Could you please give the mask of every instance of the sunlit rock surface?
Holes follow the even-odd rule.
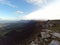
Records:
[[[52,33],[52,35],[56,36],[56,37],[60,38],[60,33]]]
[[[60,45],[60,33],[57,33],[53,31],[47,29],[46,28],[44,32],[44,29],[41,33],[41,37],[38,38],[38,37],[33,41],[32,41],[30,45]]]
[[[52,40],[50,44],[48,45],[60,45],[60,42],[56,40]]]

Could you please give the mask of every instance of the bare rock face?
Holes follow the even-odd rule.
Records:
[[[38,37],[33,41],[32,40],[31,45],[60,45],[60,36],[59,38],[60,34],[60,33],[57,33],[47,29],[46,28],[44,32],[44,29],[41,33],[41,36],[40,37],[36,36]]]
[[[6,27],[5,28],[6,30],[10,30],[7,34],[6,33],[2,39],[0,39],[0,45],[60,45],[60,41],[59,43],[60,37],[60,33],[52,32],[54,31],[50,30],[47,29],[49,24],[50,27],[49,23],[47,24],[46,22],[42,21],[43,22],[39,21],[29,21],[28,23],[24,22],[22,25],[22,23],[12,24],[14,25],[9,25]]]
[[[54,32],[56,33],[52,33],[53,36],[60,38],[60,33],[58,33]]]
[[[56,40],[52,40],[50,44],[48,45],[60,45],[60,42]]]

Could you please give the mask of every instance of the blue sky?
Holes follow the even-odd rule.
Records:
[[[15,19],[28,14],[29,13],[38,9],[39,8],[35,5],[28,3],[24,0],[0,0],[0,18],[3,19],[11,19],[9,18],[14,19]]]
[[[31,14],[32,16],[31,17],[33,18],[33,15],[35,15],[36,17],[38,18],[39,16],[37,17],[37,15],[34,14],[31,14],[31,13],[33,13],[38,10],[44,9],[46,6],[48,7],[50,4],[53,4],[54,0],[0,0],[0,20],[21,20],[21,19],[26,19],[27,18],[27,19],[30,18],[30,16],[26,16]],[[40,11],[40,12],[42,12]],[[48,8],[47,8],[48,9]],[[28,17],[28,18],[27,17]]]

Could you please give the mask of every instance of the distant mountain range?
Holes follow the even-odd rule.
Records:
[[[28,23],[30,21],[34,21],[32,20],[0,20],[0,23],[18,23],[16,22],[24,23]]]
[[[13,23],[18,21],[15,20],[0,20],[0,23],[4,24],[5,23]]]

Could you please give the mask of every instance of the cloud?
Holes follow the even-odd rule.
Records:
[[[11,1],[5,0],[0,0],[0,4],[2,4],[7,5],[11,7],[15,8],[18,7],[10,2]]]
[[[14,13],[17,14],[23,14],[24,12],[18,10]]]
[[[27,2],[32,3],[38,4],[43,3],[43,0],[27,0]]]
[[[42,6],[46,4],[48,0],[26,0],[27,3],[30,3],[35,5]]]
[[[39,20],[43,19],[44,20],[49,20],[60,19],[60,0],[56,0],[55,2],[49,5],[44,8],[38,10],[27,15],[22,18],[26,20],[31,20],[31,19],[35,20]]]

